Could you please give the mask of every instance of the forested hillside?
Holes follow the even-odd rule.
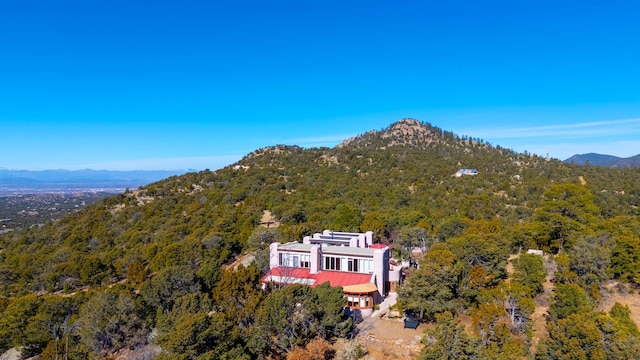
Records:
[[[280,145],[256,150],[235,164],[219,170],[185,174],[104,199],[79,212],[42,227],[3,235],[0,239],[0,351],[20,345],[25,355],[43,354],[43,360],[66,356],[70,359],[99,358],[137,348],[167,359],[191,358],[232,359],[301,357],[314,346],[325,349],[328,341],[347,335],[353,325],[341,312],[344,301],[338,288],[293,286],[263,292],[258,281],[265,268],[265,249],[270,241],[292,241],[327,228],[344,231],[374,231],[379,242],[393,245],[395,258],[407,257],[415,246],[426,251],[418,269],[411,271],[399,292],[401,305],[426,321],[436,321],[436,332],[426,337],[425,358],[436,359],[449,351],[479,357],[506,354],[503,358],[523,358],[531,349],[531,305],[545,278],[541,258],[520,256],[513,279],[507,283],[506,265],[509,254],[536,247],[557,256],[556,286],[564,288],[552,298],[547,337],[538,348],[540,358],[566,358],[567,351],[586,351],[591,358],[631,358],[640,353],[640,338],[623,305],[607,314],[595,312],[603,281],[615,278],[634,288],[640,280],[640,169],[611,169],[576,165],[512,151],[407,118],[379,131],[371,131],[333,148],[304,148]],[[458,315],[472,315],[474,332],[459,336],[460,343],[448,344],[441,340],[460,330]],[[224,267],[245,251],[257,254],[254,266],[232,272]],[[259,222],[266,209],[281,223],[277,228],[265,229]],[[475,176],[453,176],[462,168],[478,169]]]

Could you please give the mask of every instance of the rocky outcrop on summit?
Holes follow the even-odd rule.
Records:
[[[414,119],[407,118],[399,121],[380,131],[370,131],[361,135],[345,140],[336,147],[341,148],[349,147],[358,148],[369,148],[382,149],[393,146],[402,146],[423,148],[435,143],[439,143],[443,142],[444,131],[427,123],[423,123]]]
[[[451,132],[443,130],[426,122],[421,122],[415,119],[410,118],[406,118],[394,123],[387,128],[379,131],[370,131],[361,135],[346,140],[339,144],[336,148],[380,149],[384,149],[395,146],[423,149],[430,148],[434,146],[454,147],[465,146],[486,145],[480,139],[476,139],[464,136],[460,137]]]

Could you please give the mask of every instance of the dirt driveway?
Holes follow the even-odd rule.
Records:
[[[367,317],[362,323],[358,324],[359,332],[357,339],[367,350],[370,358],[375,359],[416,359],[423,346],[421,342],[425,329],[431,325],[424,324],[420,324],[417,329],[405,329],[403,321],[396,319],[382,319],[378,317]]]

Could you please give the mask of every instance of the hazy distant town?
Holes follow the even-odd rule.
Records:
[[[182,174],[191,170],[161,171],[138,171],[56,170],[36,171],[0,169],[0,233],[11,231],[18,228],[37,226],[59,218],[66,214],[83,208],[107,196],[124,192],[127,189],[134,189],[171,176]]]

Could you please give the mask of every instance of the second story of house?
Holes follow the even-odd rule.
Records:
[[[367,248],[371,247],[373,243],[374,233],[370,231],[363,233],[345,232],[341,232],[330,230],[325,230],[321,233],[316,233],[311,236],[305,236],[303,239],[303,243],[308,244],[315,244],[323,247],[332,246],[339,246],[352,247]]]
[[[323,246],[320,244],[309,244],[294,242],[284,244],[276,243],[270,244],[270,269],[278,266],[298,268],[308,268],[312,274],[325,270],[367,274],[373,274],[376,268],[385,268],[383,262],[388,260],[388,251],[384,249],[350,247],[346,246]]]

